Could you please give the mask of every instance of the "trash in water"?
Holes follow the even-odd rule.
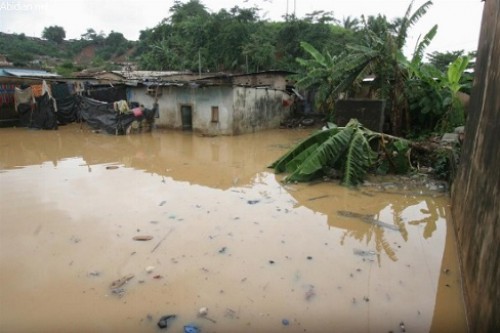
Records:
[[[375,251],[371,250],[363,250],[355,248],[354,247],[353,252],[354,254],[360,256],[373,256],[377,254]]]
[[[89,276],[96,277],[100,276],[101,273],[98,271],[92,271],[88,273]]]
[[[208,313],[208,308],[206,307],[201,307],[198,312],[198,316],[203,317],[205,317]]]
[[[114,295],[118,296],[119,298],[123,297],[126,293],[126,292],[125,288],[115,288],[111,290],[111,293]]]
[[[153,266],[149,266],[145,268],[145,271],[149,274],[150,274],[154,271],[155,267]]]
[[[166,204],[166,201],[164,200],[160,202],[159,206],[162,206]]]
[[[129,274],[112,282],[110,286],[111,289],[115,289],[120,287],[127,283],[127,282],[133,278],[134,278],[134,276],[133,274]]]
[[[135,236],[134,235],[133,240],[138,241],[148,241],[153,239],[155,237],[148,235],[137,235],[139,236]]]
[[[310,285],[308,290],[307,290],[305,294],[305,298],[308,302],[309,301],[316,295],[315,289],[314,291],[314,286],[312,285]]]
[[[199,328],[193,325],[187,325],[185,326],[184,327],[184,333],[198,333],[200,332]]]
[[[259,200],[248,200],[247,203],[251,205],[257,204],[257,203],[261,201]]]
[[[107,166],[106,169],[108,170],[112,170],[117,169],[120,167],[116,166]]]
[[[284,319],[283,318],[282,323],[284,326],[288,326],[289,324],[289,320],[288,319]]]
[[[168,320],[171,319],[175,319],[176,317],[176,315],[174,314],[172,315],[166,315],[161,317],[157,324],[161,329],[167,328],[168,324]]]

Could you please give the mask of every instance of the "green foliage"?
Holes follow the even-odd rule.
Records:
[[[433,65],[435,67],[442,72],[446,72],[448,68],[449,65],[459,57],[463,56],[464,54],[464,50],[455,50],[457,51],[453,51],[441,52],[435,51],[429,54],[428,55],[429,63]]]
[[[141,58],[140,62],[143,69],[186,70],[184,69],[198,70],[200,55],[202,71],[227,71],[236,72],[278,69],[296,71],[295,58],[302,57],[306,54],[300,46],[300,42],[305,41],[317,48],[335,54],[340,54],[347,43],[355,40],[354,32],[338,25],[331,13],[320,12],[312,13],[303,20],[290,15],[285,22],[269,22],[260,17],[258,8],[246,8],[234,7],[228,10],[222,8],[219,12],[209,13],[200,2],[192,0],[186,3],[176,2],[170,10],[171,16],[160,23],[155,27],[141,32],[137,55]]]
[[[309,181],[330,174],[332,169],[341,174],[342,184],[349,186],[355,186],[363,181],[367,171],[376,165],[380,165],[387,160],[389,164],[399,163],[399,167],[392,169],[396,172],[406,172],[409,167],[409,159],[402,157],[398,160],[396,155],[406,156],[409,150],[409,145],[407,141],[402,139],[391,137],[391,155],[385,154],[378,155],[372,148],[372,139],[378,139],[382,142],[388,139],[388,137],[365,128],[354,118],[344,128],[336,127],[322,130],[308,137],[273,163],[270,167],[278,173],[285,171],[289,174],[284,181]]]
[[[50,41],[52,41],[58,43],[62,43],[66,36],[66,33],[63,27],[57,26],[48,26],[50,27],[45,27],[42,33],[42,37]]]

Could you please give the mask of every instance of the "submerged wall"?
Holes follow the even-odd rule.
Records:
[[[500,0],[487,0],[485,4],[476,67],[476,74],[470,102],[470,107],[465,132],[465,138],[460,165],[452,193],[452,213],[456,229],[461,261],[470,332],[500,332],[500,157],[500,141],[498,137],[500,128]]]
[[[286,92],[279,90],[260,88],[234,87],[233,94],[234,94],[233,115],[233,134],[252,133],[258,131],[269,129],[278,128],[280,124],[290,113],[290,107],[284,105],[283,101],[290,98]]]
[[[168,87],[162,87],[158,98],[159,110],[159,119],[156,119],[156,126],[161,128],[178,129],[183,129],[181,107],[185,105],[191,107],[192,115],[192,131],[199,132],[204,134],[223,135],[232,135],[232,87],[224,86],[201,87],[177,86],[170,86]],[[145,107],[151,107],[154,100],[152,96],[147,94],[145,86],[131,89],[129,100],[138,102],[145,105]],[[218,121],[213,123],[212,119],[212,107],[218,107]]]
[[[155,122],[157,127],[176,129],[183,129],[182,106],[190,106],[192,111],[192,130],[207,135],[234,135],[270,129],[278,128],[281,122],[289,115],[290,107],[284,105],[283,101],[291,98],[286,92],[279,90],[248,87],[224,86],[213,86],[192,88],[188,86],[170,86],[161,88],[158,100],[159,108],[159,118]],[[148,95],[145,87],[131,88],[128,95],[130,101],[136,101],[148,108],[152,107],[154,100],[153,96]],[[212,113],[213,106],[218,108],[218,119],[214,121]]]

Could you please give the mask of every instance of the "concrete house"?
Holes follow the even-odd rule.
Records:
[[[156,127],[164,128],[194,131],[203,135],[234,135],[259,131],[279,127],[280,123],[289,115],[294,98],[293,94],[287,91],[288,82],[286,78],[288,72],[277,71],[238,75],[209,77],[196,80],[168,81],[162,80],[128,88],[128,101],[135,101],[150,109],[157,97],[159,108],[159,117],[156,121]]]

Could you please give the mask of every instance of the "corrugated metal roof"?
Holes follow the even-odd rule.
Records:
[[[57,74],[48,72],[44,70],[22,69],[17,68],[13,69],[9,68],[2,68],[4,69],[0,69],[0,76],[15,77],[31,77],[50,78],[61,77]]]

